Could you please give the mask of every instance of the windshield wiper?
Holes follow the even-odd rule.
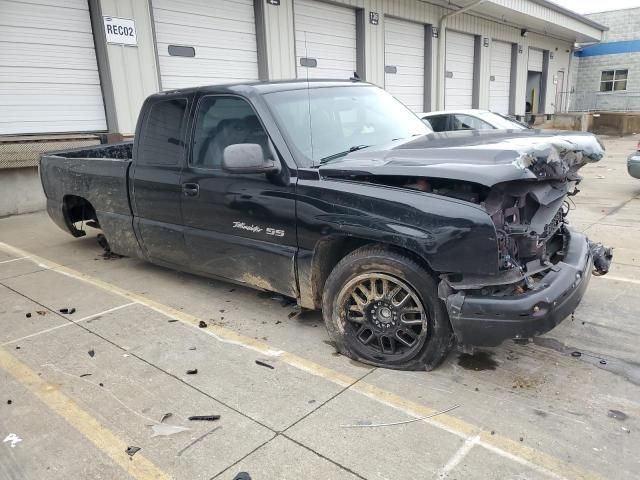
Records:
[[[352,152],[354,152],[368,147],[371,145],[357,145],[349,148],[348,150],[327,156],[320,159],[319,162],[321,165],[326,163],[330,161],[344,156]]]

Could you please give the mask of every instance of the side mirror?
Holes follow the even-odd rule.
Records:
[[[264,173],[273,171],[277,168],[274,162],[265,158],[263,150],[259,144],[245,143],[228,145],[223,152],[222,169],[229,172],[243,174]]]

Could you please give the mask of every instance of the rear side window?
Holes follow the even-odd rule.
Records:
[[[174,166],[181,163],[185,153],[184,131],[187,103],[187,99],[169,99],[153,104],[147,117],[141,141],[141,148],[138,163],[145,165]]]

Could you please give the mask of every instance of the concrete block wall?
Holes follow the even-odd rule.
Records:
[[[602,42],[608,42],[640,39],[640,7],[634,8],[602,12],[585,15],[587,17],[601,24],[609,27],[609,30],[604,32]]]

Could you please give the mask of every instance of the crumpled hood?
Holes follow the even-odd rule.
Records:
[[[469,131],[434,133],[411,139],[369,148],[355,152],[320,167],[319,172],[322,177],[350,177],[360,175],[381,175],[442,178],[474,182],[490,187],[501,182],[519,180],[571,180],[579,178],[575,172],[585,164],[599,161],[604,155],[604,147],[592,133],[531,130],[517,131],[492,130],[488,131]]]

